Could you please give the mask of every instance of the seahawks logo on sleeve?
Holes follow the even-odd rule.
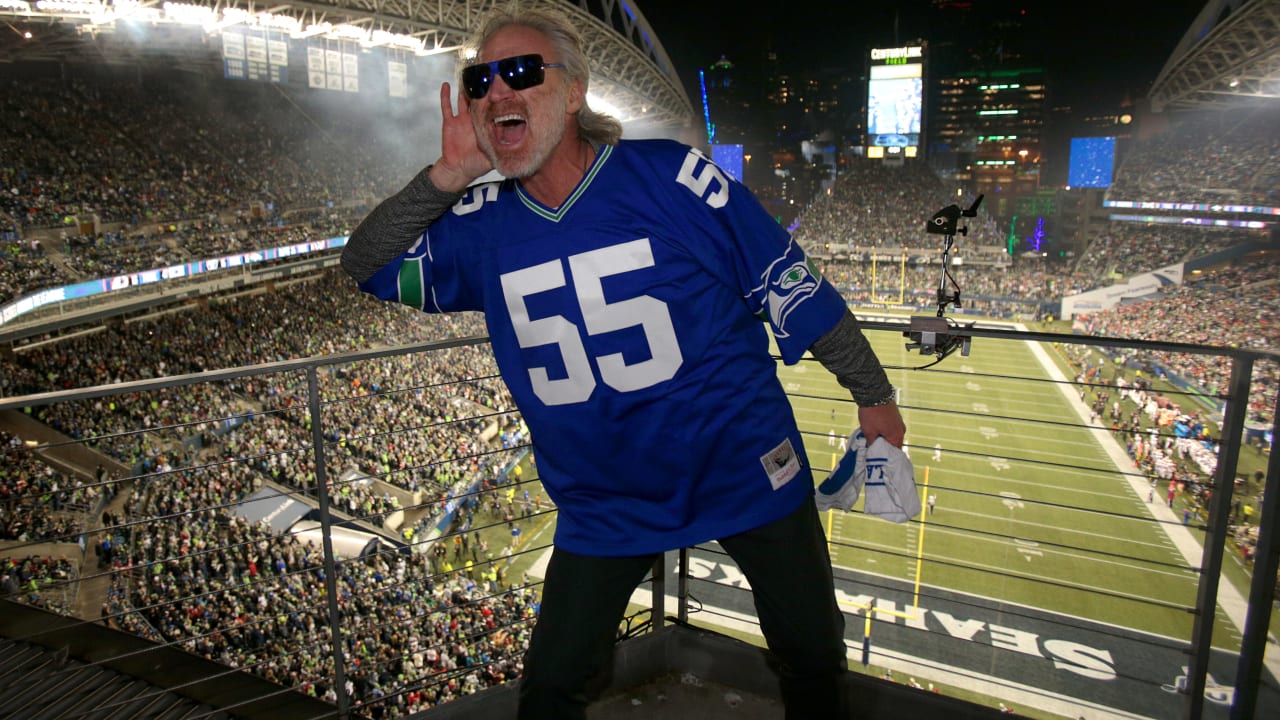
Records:
[[[787,337],[786,324],[788,316],[806,300],[817,292],[821,283],[821,274],[805,256],[799,260],[793,261],[779,272],[776,264],[770,271],[768,279],[765,303],[769,318],[779,338]]]

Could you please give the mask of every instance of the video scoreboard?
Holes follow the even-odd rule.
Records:
[[[869,56],[867,92],[866,153],[869,158],[902,157],[917,157],[920,147],[923,113],[925,48],[922,44],[891,48],[871,48]]]

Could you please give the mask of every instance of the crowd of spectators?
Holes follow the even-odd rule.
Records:
[[[936,309],[938,285],[943,282],[949,291],[959,289],[962,301],[956,311],[969,314],[1017,320],[1038,320],[1055,314],[1059,297],[1093,287],[1088,279],[1077,274],[1047,268],[1041,258],[1016,258],[1009,265],[1001,267],[961,265],[951,267],[945,278],[940,264],[892,261],[860,262],[832,259],[821,262],[823,275],[835,285],[849,302],[860,307],[900,306],[919,310]]]
[[[0,241],[0,307],[16,298],[46,287],[57,282],[58,269],[49,259],[41,247],[22,242],[16,239]]]
[[[1077,276],[1092,279],[1094,287],[1108,284],[1109,279],[1125,277],[1154,270],[1240,244],[1250,239],[1250,235],[1234,229],[1190,227],[1168,224],[1148,225],[1135,223],[1113,222],[1098,237],[1094,238],[1074,266]]]
[[[1280,261],[1271,260],[1230,267],[1207,273],[1180,286],[1169,286],[1155,297],[1125,304],[1077,318],[1077,325],[1086,334],[1204,345],[1211,345],[1273,350],[1280,347],[1280,323],[1275,310],[1280,307]],[[1175,374],[1211,395],[1225,393],[1229,386],[1231,364],[1227,358],[1154,351],[1133,357],[1167,374]],[[1248,421],[1270,424],[1273,418],[1275,393],[1280,384],[1280,370],[1275,363],[1259,362],[1255,366],[1249,400]]]
[[[55,264],[43,247],[25,247],[16,241],[0,245],[0,305],[41,289],[176,265],[234,254],[346,236],[357,219],[354,207],[329,209],[318,212],[302,212],[256,220],[244,214],[225,222],[216,216],[198,220],[140,228],[133,231],[106,230],[93,235],[67,237],[57,252],[63,263]]]
[[[130,496],[125,518],[147,518],[145,526],[117,537],[117,549],[112,552],[113,588],[102,614],[112,624],[160,642],[175,642],[202,656],[333,701],[331,640],[324,597],[326,580],[320,548],[292,534],[273,534],[266,526],[215,510],[251,493],[260,482],[251,470],[226,465],[179,471],[160,481],[147,482]],[[377,703],[384,716],[402,716],[516,676],[536,603],[531,589],[482,587],[461,572],[434,574],[420,555],[387,551],[337,563],[344,663],[351,681],[346,691],[357,705]]]
[[[59,470],[35,457],[25,448],[20,438],[0,429],[0,539],[34,543],[45,540],[64,542],[74,541],[83,530],[88,513],[97,506],[103,492],[102,488]]]
[[[298,624],[324,627],[321,596],[299,594],[293,584],[316,588],[316,578],[299,574],[273,591],[297,598],[300,616],[288,627],[246,618],[258,595],[235,600],[245,573],[265,572],[260,554],[235,551],[205,571],[233,612],[213,612],[206,603],[186,599],[193,592],[188,565],[215,545],[196,540],[184,545],[152,539],[190,536],[262,547],[298,541],[243,522],[230,510],[269,480],[289,489],[312,491],[316,482],[304,375],[285,374],[34,409],[35,418],[134,467],[139,484],[117,525],[93,533],[107,542],[97,550],[118,575],[105,614],[119,626],[158,640],[173,641],[189,637],[193,627],[224,628],[250,623],[259,630],[214,633],[189,646],[207,656],[327,695],[324,644],[282,663],[278,645],[294,640]],[[330,491],[338,515],[377,525],[401,504],[377,482],[338,480],[350,468],[421,497],[419,536],[450,508],[450,501],[482,479],[491,479],[504,456],[490,453],[483,436],[514,421],[510,399],[484,346],[447,349],[414,358],[388,358],[337,366],[320,374]],[[336,270],[268,293],[216,299],[206,306],[125,323],[95,333],[26,347],[5,362],[6,393],[22,393],[165,376],[219,367],[331,354],[383,344],[484,334],[480,315],[433,317],[360,297]],[[408,590],[383,588],[386,568],[371,582],[364,565],[347,565],[342,576],[359,600],[355,609],[384,619],[406,611],[405,593],[410,591],[420,614],[399,628],[371,627],[348,648],[353,663],[378,662],[367,672],[359,672],[352,693],[363,702],[382,697],[405,713],[516,674],[533,592],[474,584],[474,576],[431,577],[425,561],[409,560]],[[460,626],[470,633],[441,642],[438,631]],[[140,594],[128,579],[142,578],[148,591]],[[164,614],[154,613],[159,596],[168,598]],[[426,621],[442,614],[451,620],[443,626]],[[362,658],[359,653],[376,648],[378,657]],[[417,669],[407,675],[403,657]],[[132,531],[145,520],[146,532]]]
[[[407,180],[410,160],[374,143],[351,143],[341,138],[380,136],[376,123],[386,119],[360,113],[360,108],[329,104],[320,113],[309,107],[320,100],[307,93],[291,98],[283,88],[172,75],[111,74],[107,68],[66,79],[35,77],[8,80],[0,90],[0,109],[5,115],[8,132],[1,139],[0,212],[14,219],[21,229],[67,226],[77,217],[94,215],[106,223],[122,222],[130,226],[195,218],[257,204],[266,207],[333,207],[359,197],[378,197]]]
[[[18,599],[27,604],[65,614],[73,612],[69,600],[75,594],[67,592],[79,575],[77,564],[65,558],[31,555],[23,557],[0,558],[0,596]]]
[[[1138,141],[1125,155],[1108,194],[1108,199],[1222,203],[1280,206],[1280,110],[1273,104],[1230,112],[1208,111],[1193,115],[1181,115],[1166,131]]]
[[[855,160],[846,167],[827,195],[819,197],[799,214],[793,235],[799,243],[813,250],[826,248],[855,250],[882,247],[931,252],[938,248],[937,236],[926,236],[924,232],[927,222],[937,210],[954,201],[955,188],[948,188],[924,163],[890,167],[878,162]],[[965,220],[970,225],[966,244],[972,246],[999,246],[1003,242],[994,222],[981,209],[978,217]]]

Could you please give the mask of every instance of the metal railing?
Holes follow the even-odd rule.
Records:
[[[227,675],[251,673],[277,684],[280,694],[299,692],[329,701],[336,717],[362,716],[375,703],[388,718],[407,715],[518,677],[523,643],[534,620],[542,565],[550,548],[556,511],[542,491],[519,414],[503,405],[485,339],[464,338],[1,399],[0,422],[30,450],[82,471],[74,488],[108,497],[102,512],[73,535],[30,535],[0,543],[0,555],[12,559],[2,596],[30,605],[59,594],[78,598],[63,614],[122,630],[219,663]],[[883,320],[863,323],[899,389],[925,512],[901,526],[855,511],[826,516],[853,667],[970,698],[1075,717],[1207,717],[1206,700],[1242,719],[1276,707],[1278,658],[1266,653],[1276,572],[1277,455],[1242,458],[1251,378],[1257,363],[1275,363],[1274,353],[1028,332],[994,327],[969,328],[975,351],[926,369],[896,338],[906,327]],[[664,624],[667,615],[759,641],[750,594],[733,562],[715,544],[680,550],[641,586],[625,634]],[[847,394],[814,363],[778,370],[791,396],[816,476],[832,466],[857,413]],[[1151,380],[1150,352],[1229,363],[1230,383],[1216,399]],[[1233,502],[1238,466],[1265,463],[1262,500],[1243,522]],[[1182,489],[1167,490],[1169,466],[1204,470]],[[75,576],[41,576],[42,562],[69,557]],[[4,502],[38,512],[51,501],[45,492]],[[131,475],[94,474],[93,460],[140,469]],[[1232,534],[1243,528],[1254,557],[1238,561]],[[20,639],[39,643],[35,627]]]

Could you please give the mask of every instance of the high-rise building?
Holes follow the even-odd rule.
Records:
[[[708,125],[708,141],[716,143],[749,144],[759,141],[755,130],[759,122],[753,116],[753,109],[758,103],[759,88],[751,83],[740,82],[739,71],[736,65],[723,55],[702,72],[702,83],[705,119]]]
[[[966,184],[973,192],[986,194],[989,211],[998,216],[1006,216],[1015,197],[1035,194],[1040,184],[1047,91],[1044,69],[1037,67],[1000,67],[986,70],[963,71],[937,79],[930,124],[929,159],[939,175]]]

